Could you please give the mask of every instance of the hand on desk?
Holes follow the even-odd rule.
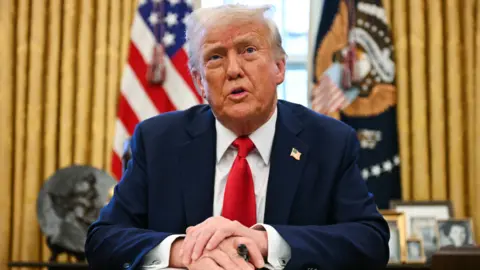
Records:
[[[239,270],[252,270],[256,268],[262,268],[264,264],[260,251],[256,245],[251,239],[243,237],[229,237],[220,243],[217,248],[203,253],[200,258],[191,262],[191,264],[187,264],[187,268],[190,270],[211,269],[217,270],[223,269],[228,270],[232,269]],[[250,262],[246,262],[242,257],[237,254],[237,248],[239,244],[245,244],[249,250]]]
[[[236,248],[240,244],[245,244],[251,253],[255,250],[259,250],[259,256],[250,254],[253,263],[258,269],[261,263],[262,268],[264,263],[263,257],[266,257],[268,253],[268,244],[266,232],[252,229],[244,226],[238,222],[230,220],[220,216],[210,218],[194,227],[189,227],[186,232],[186,236],[183,242],[181,254],[182,260],[185,265],[188,265],[202,256],[207,251],[211,251],[222,245],[225,242],[237,240],[243,240],[247,242],[243,243],[239,242],[233,249],[236,255]],[[229,239],[235,236],[234,240]]]

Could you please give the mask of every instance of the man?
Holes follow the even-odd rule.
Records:
[[[389,259],[388,247],[389,233],[388,225],[378,212],[357,167],[358,142],[354,131],[340,122],[318,114],[302,106],[277,100],[276,87],[283,82],[285,74],[285,55],[278,30],[272,20],[264,15],[268,8],[252,8],[237,5],[195,10],[187,24],[187,40],[189,44],[189,64],[194,81],[210,105],[199,105],[187,110],[164,114],[145,121],[137,126],[132,141],[132,159],[110,202],[102,211],[99,219],[89,229],[85,251],[92,269],[162,269],[168,267],[195,269],[249,269],[265,267],[272,269],[382,269]],[[236,254],[239,244],[246,245],[250,258],[248,262]]]

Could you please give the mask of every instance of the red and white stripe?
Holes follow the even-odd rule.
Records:
[[[128,59],[122,78],[117,116],[112,159],[112,173],[119,181],[122,174],[122,165],[121,158],[123,154],[123,147],[125,142],[133,133],[135,127],[139,122],[164,112],[187,109],[192,106],[203,102],[194,85],[188,69],[187,62],[188,58],[186,53],[185,46],[170,58],[165,55],[166,73],[166,77],[162,86],[152,86],[147,83],[146,76],[148,64],[152,58],[153,50],[155,43],[155,39],[152,33],[138,12],[137,11],[134,18],[131,33],[131,38]]]
[[[349,104],[342,90],[331,80],[329,76],[323,75],[316,86],[312,90],[312,109],[317,112],[324,114],[328,114],[339,110],[344,108],[344,107]]]

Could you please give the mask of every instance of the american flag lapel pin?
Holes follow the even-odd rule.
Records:
[[[301,151],[300,153],[296,148],[292,148],[292,150],[290,156],[297,160],[300,160],[301,155]]]

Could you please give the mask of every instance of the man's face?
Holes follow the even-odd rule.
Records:
[[[466,237],[466,232],[463,226],[453,225],[451,228],[450,233],[450,237],[454,243],[454,246],[461,246],[465,243]]]
[[[247,22],[216,27],[206,32],[200,44],[199,70],[193,72],[194,77],[204,96],[208,101],[218,119],[229,121],[233,120],[244,121],[267,118],[273,113],[277,101],[276,90],[277,85],[283,82],[285,70],[285,61],[276,59],[267,38],[268,32],[266,26],[258,22]]]

